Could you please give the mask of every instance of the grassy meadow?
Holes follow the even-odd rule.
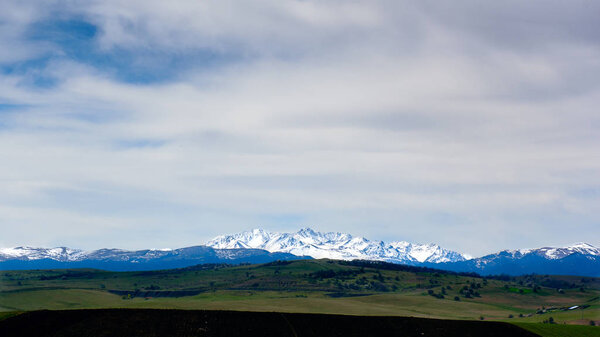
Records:
[[[229,266],[225,265],[204,265],[181,269],[143,272],[111,272],[85,269],[63,270],[0,271],[0,320],[3,313],[47,309],[136,308],[203,309],[341,314],[375,316],[407,316],[431,318],[473,320],[498,320],[517,324],[541,335],[552,336],[552,331],[562,336],[570,336],[560,329],[579,329],[586,336],[595,336],[600,328],[589,326],[591,320],[600,325],[600,279],[583,277],[536,275],[514,277],[482,278],[475,275],[448,273],[434,270],[381,263],[332,261],[328,260],[304,260],[256,265]],[[551,320],[557,324],[537,324]],[[572,310],[566,309],[574,306],[580,307]]]

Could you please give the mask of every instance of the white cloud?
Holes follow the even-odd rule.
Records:
[[[200,49],[237,57],[207,68],[200,62],[178,72],[171,81],[135,84],[120,81],[99,65],[68,57],[50,61],[40,72],[57,80],[56,86],[41,88],[24,84],[31,73],[0,74],[0,101],[26,105],[21,109],[0,111],[0,191],[0,225],[4,228],[0,245],[60,243],[87,248],[114,246],[133,248],[197,244],[215,234],[263,225],[278,230],[312,224],[323,230],[341,230],[376,238],[432,241],[474,254],[500,249],[587,240],[598,245],[597,210],[600,183],[597,130],[600,120],[595,108],[600,95],[597,79],[600,69],[596,36],[576,26],[564,37],[554,28],[557,10],[537,15],[532,25],[549,34],[535,39],[527,20],[508,7],[496,8],[508,22],[493,21],[494,9],[478,6],[482,11],[465,18],[457,8],[442,9],[426,2],[421,5],[391,2],[307,2],[277,1],[254,4],[235,2],[108,2],[57,3],[74,15],[79,13],[99,26],[96,54],[107,55],[116,50],[128,49],[134,62],[148,52],[189,55]],[[581,16],[583,24],[593,25],[587,13],[575,11],[557,25],[578,25],[571,16]],[[458,8],[473,10],[465,1]],[[501,32],[509,24],[512,34]],[[40,19],[34,15],[24,22]]]

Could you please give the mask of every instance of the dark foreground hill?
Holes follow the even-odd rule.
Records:
[[[95,337],[150,337],[167,336],[172,337],[195,336],[262,337],[275,336],[279,337],[332,336],[350,337],[355,336],[398,336],[415,337],[430,336],[449,337],[490,336],[533,337],[537,335],[511,324],[500,322],[445,320],[405,317],[346,316],[342,315],[243,312],[229,311],[175,310],[128,309],[99,309],[93,310],[39,311],[25,313],[0,322],[0,337],[46,337],[78,337],[82,336]]]

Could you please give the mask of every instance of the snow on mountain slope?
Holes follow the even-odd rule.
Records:
[[[492,254],[470,260],[474,267],[480,269],[484,269],[491,265],[495,265],[499,263],[506,263],[506,261],[520,261],[526,258],[536,257],[541,258],[545,261],[558,261],[570,256],[575,256],[572,254],[580,254],[597,261],[600,257],[600,249],[586,243],[577,243],[575,244],[563,247],[545,247],[534,249],[505,250]]]
[[[533,254],[549,259],[554,260],[561,259],[572,254],[577,253],[584,255],[600,256],[600,249],[586,243],[578,243],[564,247],[545,247],[534,249],[528,249],[506,250],[499,253],[504,253],[514,258],[519,258],[528,254]]]
[[[210,247],[222,249],[243,248],[254,248],[263,249],[272,252],[284,252],[296,255],[310,256],[314,258],[324,258],[348,260],[356,259],[377,260],[398,263],[420,263],[427,262],[434,263],[463,261],[467,258],[459,253],[447,250],[433,244],[422,245],[405,242],[393,242],[389,244],[381,241],[373,241],[360,237],[355,237],[349,234],[333,232],[323,233],[315,231],[309,228],[305,228],[293,233],[285,233],[271,232],[259,229],[228,235],[218,236],[205,244]]]
[[[110,267],[112,263],[121,264],[121,270],[127,270],[126,264],[153,265],[161,263],[164,268],[173,268],[202,263],[226,263],[230,261],[249,263],[262,263],[280,259],[285,260],[307,258],[286,253],[272,253],[265,250],[255,249],[217,249],[205,246],[194,246],[178,249],[150,249],[133,251],[118,249],[102,249],[91,251],[76,250],[63,247],[53,248],[34,248],[30,247],[0,248],[0,263],[7,262],[23,262],[19,265],[26,266],[26,262],[36,266],[43,264],[45,260],[47,265],[53,266],[58,264],[47,264],[51,261],[61,263],[65,268],[70,264],[79,267],[88,265]],[[175,264],[168,264],[169,260]],[[42,264],[34,264],[36,261]]]
[[[13,248],[0,248],[0,261],[22,261],[51,260],[63,262],[94,261],[110,261],[140,263],[147,263],[160,260],[179,260],[211,255],[227,260],[233,260],[249,254],[260,254],[252,249],[258,249],[273,253],[286,253],[298,256],[309,256],[315,258],[324,258],[348,260],[356,259],[375,260],[408,264],[434,263],[448,264],[469,262],[475,268],[483,268],[487,265],[497,264],[499,260],[518,261],[526,257],[540,257],[547,261],[558,261],[577,253],[596,260],[600,259],[600,249],[585,243],[579,243],[564,247],[545,247],[534,249],[506,250],[474,259],[459,253],[442,248],[434,244],[414,244],[404,241],[387,243],[335,232],[321,233],[309,228],[305,228],[293,233],[280,233],[257,229],[230,235],[219,236],[207,242],[206,246],[199,246],[176,249],[151,249],[132,251],[117,249],[103,249],[92,251],[86,251],[64,247],[48,248],[19,247]]]
[[[57,261],[66,262],[89,260],[117,260],[126,261],[135,259],[138,260],[148,260],[161,257],[169,254],[172,250],[156,249],[137,251],[130,251],[118,249],[103,249],[92,251],[86,251],[64,247],[48,248],[20,247],[14,248],[0,248],[0,261],[7,260],[32,260],[49,259]]]
[[[579,243],[563,247],[545,247],[533,249],[506,250],[465,261],[440,264],[439,268],[453,271],[474,272],[483,275],[494,275],[505,274],[509,275],[538,274],[572,275],[596,277],[600,276],[600,249],[586,243]]]
[[[0,248],[0,261],[11,259],[28,260],[47,259],[51,259],[59,261],[75,261],[81,258],[85,253],[84,251],[80,250],[63,247],[47,248],[21,247],[17,247],[13,248]]]

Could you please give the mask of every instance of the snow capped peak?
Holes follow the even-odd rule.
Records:
[[[590,244],[582,242],[580,242],[568,246],[563,248],[573,249],[577,249],[594,250],[598,250],[598,249]]]
[[[234,234],[218,236],[207,242],[206,246],[218,249],[261,249],[274,253],[288,253],[298,256],[309,256],[315,258],[325,258],[347,260],[359,259],[384,261],[407,264],[459,262],[473,259],[469,256],[445,249],[436,244],[418,244],[405,241],[395,241],[388,243],[381,241],[372,241],[366,238],[338,232],[320,232],[308,227],[289,233],[273,232],[258,228]],[[174,256],[185,256],[192,247],[177,249],[150,249],[135,251],[116,249],[101,249],[93,251],[86,251],[64,247],[40,248],[21,246],[12,248],[0,248],[0,261],[15,260],[28,261],[46,259],[65,262],[89,260],[104,261],[108,260],[137,262]],[[600,250],[590,244],[581,242],[563,247],[545,247],[533,249],[506,250],[472,260],[479,264],[484,264],[497,258],[520,259],[531,254],[550,260],[558,260],[574,254],[580,254],[590,257],[600,257]]]
[[[232,248],[251,248],[264,249],[270,252],[283,252],[303,256],[310,256],[314,258],[325,258],[351,260],[358,259],[377,260],[400,263],[414,263],[429,262],[433,263],[462,261],[467,259],[461,254],[444,249],[434,244],[419,245],[401,241],[388,244],[382,241],[371,241],[362,237],[356,237],[346,233],[334,232],[322,233],[307,227],[293,233],[285,233],[271,232],[260,229],[255,229],[230,235],[221,235],[207,242],[206,245],[215,248],[223,249]]]
[[[559,259],[575,253],[587,255],[591,255],[600,256],[600,249],[586,243],[578,243],[564,247],[545,247],[534,250],[533,251],[540,255],[544,255],[550,259]]]
[[[299,235],[308,236],[316,236],[317,234],[314,230],[309,227],[306,227],[301,229],[297,232]]]
[[[577,243],[562,247],[544,247],[532,249],[505,250],[493,255],[506,255],[515,258],[520,258],[529,254],[534,254],[549,259],[554,260],[561,259],[570,255],[577,253],[585,255],[600,256],[600,249],[586,243]]]
[[[0,248],[0,260],[11,259],[27,260],[48,259],[52,259],[62,261],[70,261],[81,255],[83,251],[65,247],[45,248],[37,248],[25,246],[25,247],[19,246],[21,247],[7,248]]]

